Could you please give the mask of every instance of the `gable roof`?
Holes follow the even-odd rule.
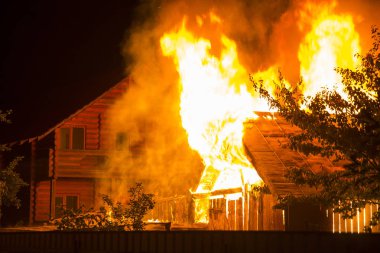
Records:
[[[115,97],[116,96],[109,95],[113,93],[113,92],[120,93],[125,92],[131,82],[131,78],[130,77],[126,77],[109,89],[104,92],[98,97],[72,114],[67,117],[60,122],[43,133],[39,135],[29,138],[12,142],[8,144],[10,147],[16,145],[21,145],[25,143],[30,143],[34,141],[39,141],[43,139],[51,133],[71,119],[87,109],[102,99],[111,99]]]

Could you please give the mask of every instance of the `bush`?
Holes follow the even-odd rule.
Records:
[[[154,208],[153,194],[148,194],[144,193],[142,183],[136,183],[136,185],[128,190],[129,196],[129,201],[125,206],[119,201],[115,203],[107,194],[102,196],[105,206],[100,207],[99,211],[95,211],[94,208],[87,209],[83,206],[77,209],[63,209],[62,212],[63,213],[62,218],[54,220],[52,224],[57,225],[57,230],[70,231],[82,231],[86,230],[97,231],[103,231],[142,230],[144,229],[144,224],[143,219],[148,211]]]

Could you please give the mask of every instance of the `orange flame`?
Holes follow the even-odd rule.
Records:
[[[245,155],[242,141],[244,129],[243,123],[246,119],[254,117],[253,109],[254,101],[251,95],[247,90],[248,76],[247,72],[239,62],[235,43],[224,35],[221,35],[221,43],[223,47],[219,58],[210,54],[211,42],[204,38],[196,38],[186,27],[186,22],[184,21],[181,28],[177,31],[164,35],[161,39],[161,47],[164,55],[172,57],[180,74],[181,100],[181,112],[182,124],[188,135],[189,145],[201,155],[205,167],[199,184],[196,193],[209,193],[216,190],[242,187],[246,184],[253,184],[261,180]],[[196,214],[195,221],[200,222],[208,222],[208,201],[197,200],[196,205]]]
[[[359,35],[355,30],[355,26],[351,16],[347,14],[341,15],[334,14],[333,10],[336,4],[334,1],[328,4],[319,5],[308,3],[305,8],[307,9],[300,17],[299,23],[303,24],[311,22],[311,31],[305,37],[299,48],[298,57],[301,65],[300,70],[304,83],[303,93],[305,97],[309,96],[313,96],[324,87],[328,89],[335,89],[341,96],[346,97],[342,87],[340,75],[336,73],[335,68],[340,67],[353,69],[358,65],[358,60],[354,55],[360,53]],[[310,21],[310,16],[304,13],[313,10],[315,14]]]
[[[194,193],[207,196],[195,200],[195,222],[208,222],[209,196],[214,191],[224,189],[241,188],[243,193],[246,185],[262,183],[261,179],[245,155],[242,139],[244,134],[243,124],[247,119],[257,117],[252,111],[269,111],[268,106],[265,101],[256,98],[246,89],[249,83],[247,70],[239,62],[236,43],[222,33],[218,41],[222,46],[219,58],[211,53],[212,44],[209,39],[195,36],[186,26],[186,19],[184,19],[180,28],[162,36],[160,42],[163,55],[172,58],[179,74],[179,83],[181,91],[180,113],[183,127],[187,131],[189,146],[198,152],[203,159],[204,169],[198,187]],[[336,89],[341,95],[345,96],[339,75],[335,71],[335,67],[354,68],[357,63],[355,54],[360,53],[359,36],[355,29],[351,16],[333,14],[335,2],[318,6],[311,3],[306,3],[300,16],[298,25],[302,31],[310,26],[310,30],[306,35],[299,47],[298,56],[300,63],[300,73],[304,80],[304,87],[303,91],[305,96],[313,96],[326,85],[337,85],[328,87]],[[263,79],[266,87],[274,94],[274,82],[278,81],[277,65],[275,64],[266,70],[257,72],[252,75],[255,80]],[[222,19],[211,12],[209,17],[212,24],[221,25]],[[205,26],[205,21],[198,16],[195,21],[199,27]],[[317,14],[307,15],[314,10],[318,10]],[[291,85],[285,80],[285,85]]]

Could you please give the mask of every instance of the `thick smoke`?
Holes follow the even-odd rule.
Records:
[[[121,195],[125,194],[127,188],[136,181],[142,181],[148,190],[162,196],[181,194],[186,194],[191,188],[195,190],[203,169],[202,163],[197,153],[189,148],[186,133],[181,125],[179,102],[180,93],[177,74],[172,60],[162,56],[159,41],[163,34],[180,25],[184,16],[186,16],[188,25],[196,29],[196,17],[206,17],[212,11],[223,19],[222,32],[236,41],[238,46],[245,46],[246,56],[253,55],[257,52],[268,50],[268,42],[274,24],[288,6],[289,1],[279,1],[269,4],[263,4],[259,1],[229,1],[204,3],[204,1],[167,1],[157,2],[153,1],[149,4],[143,4],[138,7],[136,16],[141,17],[135,21],[135,27],[129,31],[128,36],[124,49],[124,53],[129,62],[127,68],[127,74],[134,80],[124,97],[113,107],[110,117],[111,136],[115,139],[123,138],[124,147],[110,154],[108,173],[121,176],[119,182],[114,182],[111,187],[105,184],[100,192],[111,189],[112,194]],[[220,31],[199,30],[199,35],[210,39],[220,35]],[[252,64],[256,61],[249,61],[250,57],[246,57],[247,65]],[[218,51],[217,45],[213,50]]]
[[[112,192],[120,195],[124,194],[126,188],[136,181],[142,181],[149,191],[154,192],[161,196],[173,196],[177,194],[186,194],[190,188],[195,189],[203,168],[202,162],[196,152],[188,147],[186,133],[182,127],[179,112],[179,97],[178,75],[172,60],[162,56],[159,42],[164,33],[170,32],[181,25],[183,17],[187,16],[187,25],[200,36],[210,39],[213,43],[212,53],[218,55],[218,43],[220,32],[236,42],[240,60],[250,74],[276,64],[282,70],[288,80],[295,83],[299,77],[299,63],[297,59],[298,46],[305,32],[300,29],[296,21],[306,1],[275,0],[271,1],[253,0],[204,1],[200,0],[176,1],[143,1],[136,10],[135,26],[127,32],[123,50],[126,61],[126,74],[134,80],[124,97],[113,107],[110,119],[113,138],[122,140],[124,146],[110,155],[108,173],[120,175],[120,183],[112,187]],[[355,16],[359,24],[370,24],[376,17],[369,4],[380,5],[376,0],[359,1],[349,0],[337,4],[337,10],[344,12],[363,11]],[[197,27],[197,17],[206,17],[211,11],[222,19],[222,23],[214,29],[201,28]],[[370,27],[361,28],[369,35]],[[332,1],[311,1],[319,3]]]

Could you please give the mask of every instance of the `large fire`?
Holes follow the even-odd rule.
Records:
[[[221,33],[218,39],[222,46],[219,56],[211,54],[213,45],[210,40],[197,35],[187,27],[185,17],[180,27],[163,35],[160,41],[163,55],[172,57],[179,74],[179,84],[181,92],[180,113],[182,121],[182,125],[187,132],[189,145],[201,155],[204,165],[204,170],[195,194],[204,194],[209,197],[212,192],[217,190],[239,188],[244,192],[247,185],[260,183],[261,179],[245,155],[242,140],[244,133],[244,128],[243,124],[247,119],[255,117],[254,111],[269,111],[267,105],[248,92],[248,73],[244,66],[239,62],[237,47],[234,41]],[[338,85],[340,94],[344,94],[342,89],[339,85],[340,79],[333,68],[340,67],[355,68],[355,54],[360,53],[359,36],[355,29],[352,19],[349,15],[337,15],[333,13],[334,2],[325,5],[305,4],[304,9],[299,16],[299,27],[305,29],[307,22],[311,28],[307,33],[299,47],[298,56],[300,64],[300,73],[304,81],[304,95],[313,96],[326,85]],[[264,85],[274,92],[274,81],[278,79],[278,68],[274,65],[266,70],[251,74],[255,79],[264,79]],[[195,203],[196,222],[208,222],[209,200],[200,198]],[[208,16],[210,23],[221,23],[222,18],[212,13]],[[304,13],[318,7],[319,11],[312,18]],[[204,18],[197,17],[198,26],[204,26]]]
[[[354,69],[357,65],[357,59],[354,55],[360,53],[359,34],[356,32],[352,17],[349,15],[337,15],[333,13],[334,1],[329,4],[324,4],[320,6],[308,4],[306,5],[307,11],[312,11],[319,14],[309,21],[310,16],[306,15],[300,15],[300,28],[304,24],[310,22],[311,27],[311,31],[307,33],[299,48],[298,57],[301,64],[300,73],[304,81],[304,85],[303,92],[304,96],[313,96],[324,87],[330,89],[334,89],[341,95],[345,97],[339,74],[335,70],[337,67]]]
[[[243,122],[254,115],[252,109],[254,105],[251,94],[247,90],[247,83],[248,75],[245,69],[238,61],[235,43],[224,35],[220,37],[223,48],[219,58],[210,54],[211,42],[203,38],[198,38],[186,29],[185,21],[178,31],[166,34],[161,38],[161,45],[164,55],[173,57],[180,77],[181,95],[181,112],[182,124],[188,135],[189,145],[199,153],[203,160],[205,168],[195,193],[209,193],[218,189],[242,188],[247,184],[254,184],[261,180],[245,155],[242,140],[244,130]],[[200,222],[207,222],[208,201],[198,201],[196,205],[196,214],[195,221]]]
[[[243,140],[246,122],[257,119],[260,111],[271,111],[266,102],[254,93],[250,79],[263,80],[264,87],[275,95],[280,70],[286,85],[291,86],[301,77],[303,81],[302,91],[305,96],[313,96],[324,87],[337,90],[344,96],[339,75],[334,71],[336,67],[355,68],[358,54],[366,41],[358,34],[360,15],[366,16],[367,12],[354,15],[346,10],[352,7],[342,1],[339,7],[334,0],[292,0],[262,1],[232,0],[220,1],[217,6],[214,1],[179,0],[175,1],[164,1],[155,9],[158,13],[136,28],[124,49],[135,60],[128,72],[133,82],[124,96],[113,109],[110,119],[110,131],[118,136],[124,148],[110,154],[108,174],[122,176],[114,186],[122,185],[112,192],[122,196],[129,183],[143,180],[148,190],[157,194],[157,211],[151,218],[174,221],[180,224],[205,223],[218,229],[252,229],[258,218],[254,212],[258,208],[260,195],[252,195],[252,186],[263,183],[256,170],[246,155]],[[109,189],[108,183],[104,183],[104,189]]]

